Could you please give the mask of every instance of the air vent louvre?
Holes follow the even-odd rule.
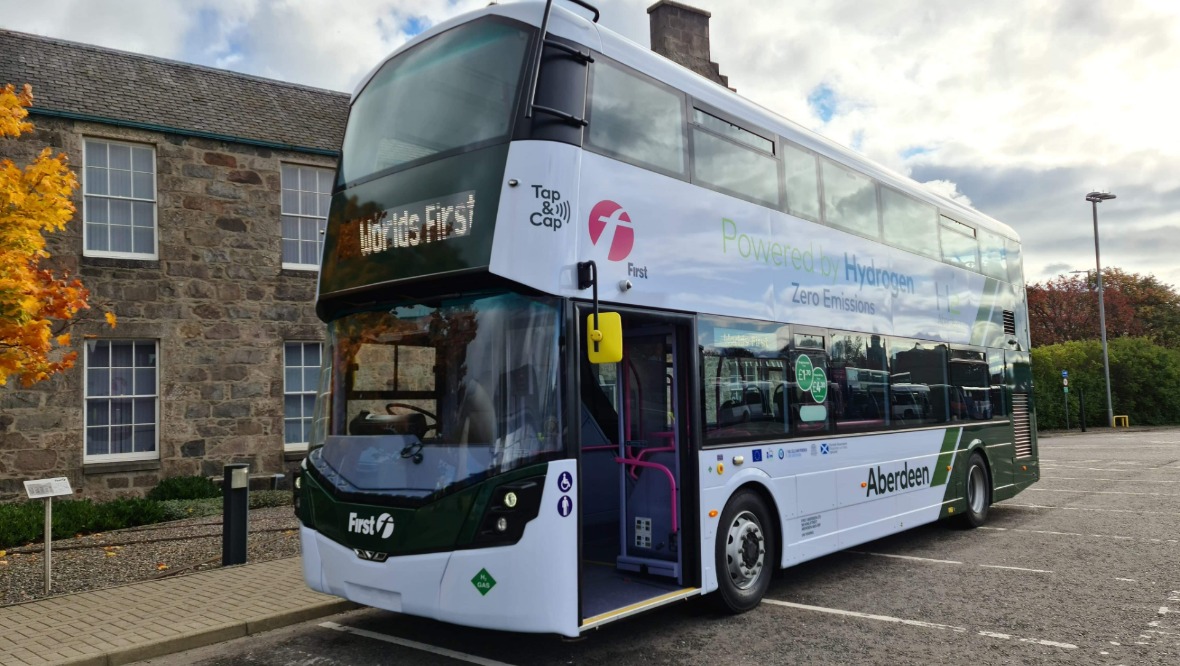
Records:
[[[1029,394],[1013,394],[1013,418],[1015,445],[1016,458],[1032,457],[1031,435],[1029,411]]]
[[[1012,335],[1016,334],[1014,311],[1003,310],[1003,329],[1005,334]]]

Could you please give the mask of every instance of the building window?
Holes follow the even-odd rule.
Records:
[[[158,349],[156,341],[132,340],[87,340],[85,355],[85,462],[102,462],[111,460],[158,459]]]
[[[282,205],[282,260],[284,268],[306,270],[318,270],[323,240],[322,233],[326,225],[334,172],[329,169],[298,165],[284,164],[281,169]]]
[[[84,254],[88,256],[157,259],[155,159],[155,150],[149,146],[92,139],[86,139],[84,146]]]
[[[310,437],[314,407],[320,371],[322,345],[318,342],[286,342],[284,349],[284,439],[285,449],[298,450],[306,449]]]

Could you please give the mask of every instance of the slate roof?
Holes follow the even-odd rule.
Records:
[[[34,99],[33,111],[40,110],[172,129],[184,133],[230,137],[297,149],[337,152],[340,148],[347,118],[349,94],[335,92],[148,56],[0,29],[0,84],[33,85]]]

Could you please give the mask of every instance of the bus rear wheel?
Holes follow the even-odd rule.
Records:
[[[969,459],[966,471],[965,487],[966,511],[961,517],[959,523],[961,527],[969,529],[980,527],[986,522],[991,502],[991,490],[990,475],[985,460],[980,453],[974,452]]]
[[[715,553],[718,590],[714,600],[721,611],[734,614],[746,612],[759,604],[769,586],[776,559],[773,527],[769,519],[770,513],[762,497],[751,490],[741,490],[732,497],[723,511],[717,534]]]

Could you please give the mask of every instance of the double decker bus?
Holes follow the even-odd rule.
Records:
[[[602,28],[589,5],[525,2],[492,6],[439,24],[400,48],[364,78],[353,98],[327,227],[316,307],[328,330],[310,448],[296,483],[304,569],[309,587],[366,605],[476,627],[574,636],[632,614],[703,594],[733,613],[756,607],[768,588],[773,571],[942,518],[979,526],[993,502],[1011,497],[1038,479],[1026,308],[1018,236],[1011,228],[874,164]],[[966,396],[987,397],[987,408],[956,406]]]

